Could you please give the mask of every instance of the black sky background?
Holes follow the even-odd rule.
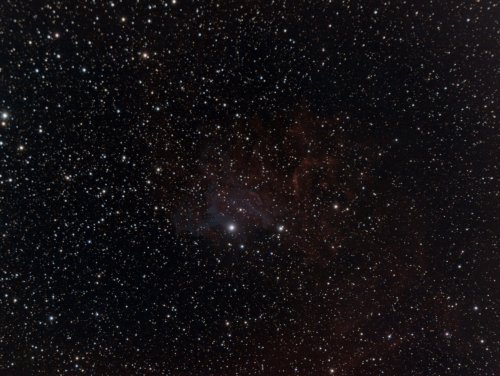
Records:
[[[494,1],[453,2],[247,1],[29,2],[8,0],[0,3],[0,263],[0,375],[494,375],[498,373],[498,170],[499,10]]]

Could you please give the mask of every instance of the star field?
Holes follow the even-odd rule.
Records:
[[[0,375],[164,375],[177,376],[316,375],[357,376],[497,375],[500,371],[498,195],[500,11],[495,1],[392,2],[331,1],[155,1],[35,1],[3,0],[0,9]]]

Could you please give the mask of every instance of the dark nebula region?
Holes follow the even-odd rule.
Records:
[[[499,258],[499,214],[500,4],[494,1],[275,1],[109,0],[39,1],[2,0],[0,8],[0,376],[60,375],[281,376],[493,376],[500,375]]]

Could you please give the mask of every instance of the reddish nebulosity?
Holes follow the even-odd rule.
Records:
[[[258,234],[275,232],[282,225],[284,232],[279,234],[279,243],[288,249],[298,250],[310,256],[334,253],[348,235],[356,214],[355,208],[365,186],[370,183],[371,168],[376,159],[370,157],[376,153],[366,145],[343,136],[344,129],[350,126],[349,121],[336,118],[322,118],[304,110],[289,116],[265,120],[256,119],[236,124],[230,139],[213,135],[207,144],[204,158],[188,183],[187,196],[184,200],[189,205],[178,208],[177,215],[178,229],[222,243],[227,235],[225,230],[228,223],[236,223],[239,237],[258,241]]]
[[[338,166],[338,161],[329,155],[322,158],[310,157],[305,157],[295,169],[292,178],[292,182],[294,194],[298,199],[306,197],[309,192],[313,189],[315,184],[319,184],[319,188],[327,190],[328,189],[335,184],[336,176],[336,170]],[[319,171],[323,175],[321,180],[315,180],[315,171]]]

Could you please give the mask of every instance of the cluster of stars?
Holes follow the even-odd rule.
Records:
[[[2,50],[0,112],[0,374],[13,375],[170,375],[174,376],[361,375],[496,375],[499,354],[497,281],[498,129],[498,3],[483,0],[469,3],[328,1],[320,2],[190,2],[179,0],[156,2],[91,1],[65,2],[50,0],[39,3],[6,1],[2,9]]]

